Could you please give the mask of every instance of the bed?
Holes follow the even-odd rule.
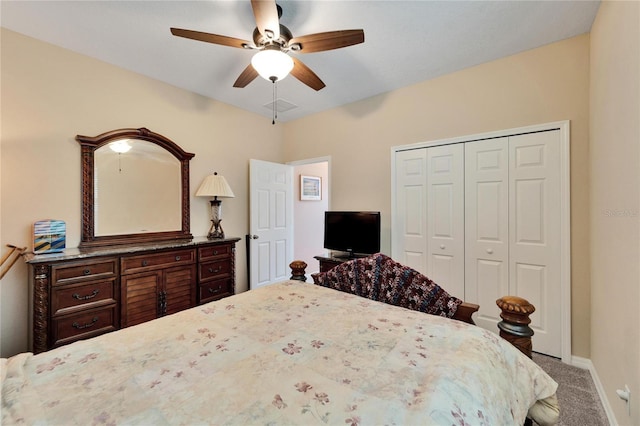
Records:
[[[296,280],[289,280],[240,294],[125,329],[35,355],[27,353],[1,360],[2,404],[2,424],[335,424],[364,425],[375,424],[494,425],[523,424],[528,412],[542,424],[557,421],[557,408],[553,402],[557,385],[540,367],[498,335],[467,323],[400,307]]]

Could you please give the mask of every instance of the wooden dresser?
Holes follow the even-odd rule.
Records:
[[[90,249],[68,249],[61,253],[27,256],[32,303],[33,352],[38,353],[79,340],[95,336],[171,314],[204,303],[232,295],[235,291],[235,245],[239,238],[208,240],[204,238],[196,238],[191,240],[143,245],[127,245]]]

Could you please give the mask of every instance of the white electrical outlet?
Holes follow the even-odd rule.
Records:
[[[616,390],[617,395],[623,400],[625,401],[627,407],[628,415],[631,415],[631,401],[630,403],[631,396],[631,392],[628,386],[629,385],[625,385],[625,389],[624,390],[620,390],[620,389]]]

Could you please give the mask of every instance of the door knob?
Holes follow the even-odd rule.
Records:
[[[250,235],[249,238],[252,239],[257,239],[260,237],[257,235]]]

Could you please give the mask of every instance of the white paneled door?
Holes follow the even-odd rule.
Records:
[[[426,174],[426,149],[397,152],[395,158],[396,187],[395,196],[396,213],[394,217],[392,239],[392,246],[402,248],[394,253],[394,259],[422,273],[427,273],[427,242],[426,187],[427,183]]]
[[[508,153],[509,141],[507,137],[488,140],[465,143],[465,239],[466,243],[465,274],[465,300],[479,304],[480,308],[475,320],[478,325],[489,330],[497,330],[497,323],[501,320],[495,303],[498,298],[510,294],[509,283],[509,158]]]
[[[293,259],[293,168],[287,165],[251,159],[250,165],[250,290],[289,278],[290,272],[288,266]]]
[[[450,293],[466,301],[479,304],[480,308],[474,319],[479,326],[495,332],[500,319],[495,300],[506,295],[520,296],[530,301],[536,308],[530,325],[535,333],[533,341],[535,351],[559,357],[570,356],[570,343],[562,343],[568,333],[567,316],[562,314],[570,309],[567,293],[569,282],[568,230],[563,222],[568,216],[568,208],[562,194],[568,194],[568,177],[561,175],[568,165],[568,135],[561,128],[508,134],[438,143],[434,145],[396,151],[394,161],[395,190],[392,229],[392,256],[428,276]]]
[[[509,280],[511,293],[524,298],[536,306],[536,311],[531,316],[531,327],[535,333],[534,338],[535,350],[547,354],[560,357],[561,328],[560,259],[560,186],[559,182],[560,170],[560,131],[527,134],[509,137],[509,221],[510,257]]]
[[[465,249],[464,232],[464,144],[455,144],[435,147],[427,150],[427,225],[428,246],[427,267],[430,278],[456,297],[464,299],[465,295],[464,282],[465,278],[464,253]]]

